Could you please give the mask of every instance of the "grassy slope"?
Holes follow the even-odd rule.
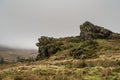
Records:
[[[99,39],[95,41],[97,41],[99,46],[97,48],[95,54],[99,55],[98,56],[94,58],[82,59],[75,59],[72,57],[68,56],[71,49],[76,48],[74,47],[78,47],[83,43],[77,41],[78,37],[77,39],[72,41],[71,40],[76,38],[67,38],[63,39],[60,39],[56,41],[60,41],[64,43],[64,44],[60,46],[65,49],[63,50],[58,52],[54,55],[47,59],[40,61],[28,63],[7,64],[1,65],[0,68],[0,80],[38,80],[120,80],[120,44],[120,40],[101,40]]]

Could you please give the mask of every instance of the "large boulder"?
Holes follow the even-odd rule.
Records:
[[[120,34],[116,33],[114,33],[111,31],[102,27],[95,25],[87,21],[81,25],[80,26],[80,31],[81,29],[80,36],[81,38],[85,40],[89,40],[98,39],[120,39]]]
[[[38,51],[39,53],[36,58],[36,60],[41,60],[47,58],[48,58],[52,55],[56,53],[59,49],[60,48],[56,46],[55,43],[55,39],[50,37],[43,36],[37,40],[40,41],[36,44],[39,49]]]

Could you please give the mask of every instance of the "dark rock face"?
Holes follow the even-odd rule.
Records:
[[[87,21],[81,25],[80,26],[80,31],[81,29],[80,36],[83,40],[87,40],[100,39],[120,39],[120,35],[116,33],[114,33],[111,31],[102,27],[95,25]]]
[[[48,58],[52,55],[56,53],[59,49],[55,44],[54,45],[55,41],[54,38],[46,37],[47,36],[43,36],[37,40],[40,41],[36,44],[39,49],[38,51],[39,53],[37,56],[36,60],[41,60],[45,58]]]

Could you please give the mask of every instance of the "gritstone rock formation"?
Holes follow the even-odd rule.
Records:
[[[81,25],[80,26],[80,31],[81,29],[80,36],[81,38],[85,40],[99,39],[120,39],[120,34],[116,33],[114,33],[111,31],[102,27],[95,25],[87,21]]]
[[[93,41],[96,39],[120,39],[120,34],[116,33],[113,32],[109,30],[99,26],[93,24],[87,21],[81,25],[80,26],[80,31],[81,29],[80,36],[76,37],[68,37],[60,39],[60,38],[57,39],[44,36],[43,36],[37,40],[40,41],[36,44],[39,49],[39,53],[36,59],[36,60],[40,60],[43,59],[48,58],[53,55],[57,53],[59,51],[63,51],[67,49],[70,50],[72,48],[76,48],[76,46],[74,45],[79,44],[81,43],[79,42],[84,43],[85,41],[85,44],[81,45],[83,46],[77,49],[72,50],[72,54],[73,56],[75,52],[75,57],[79,57],[78,56],[78,54],[81,56],[81,54],[85,54],[85,52],[87,56],[88,54],[86,53],[90,53],[91,50],[91,52],[95,51],[94,48],[96,48],[97,44],[96,46],[97,43]],[[93,48],[88,50],[87,50],[83,48],[88,46]],[[78,53],[77,56],[76,55],[76,53]]]
[[[43,36],[37,40],[40,42],[36,44],[39,49],[39,53],[36,59],[36,60],[40,60],[46,58],[48,58],[52,55],[56,53],[59,49],[60,48],[56,46],[54,38],[46,37],[47,36]]]

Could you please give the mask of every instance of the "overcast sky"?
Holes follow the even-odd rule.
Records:
[[[111,30],[115,32],[120,32],[120,0],[0,0],[0,44],[2,44],[14,47],[28,48],[32,48],[36,49],[35,42],[36,44],[37,40],[40,36],[59,37],[72,36],[79,35],[80,31],[79,29],[79,25],[86,21],[89,21],[95,24],[102,26]]]

